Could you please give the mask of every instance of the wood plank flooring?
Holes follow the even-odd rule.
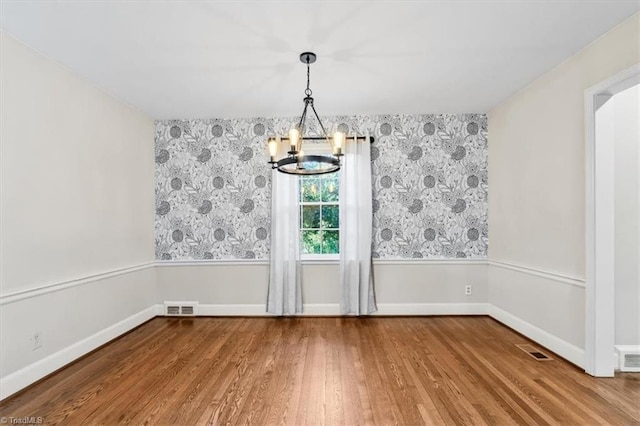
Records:
[[[42,417],[45,424],[84,425],[146,424],[153,425],[246,424],[265,425],[390,425],[511,424],[640,425],[640,374],[620,374],[611,379],[595,379],[551,353],[554,361],[538,362],[514,345],[531,342],[488,317],[334,318],[206,318],[184,319],[156,318],[0,404],[0,417]]]

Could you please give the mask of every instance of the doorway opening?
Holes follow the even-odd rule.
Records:
[[[615,259],[614,255],[615,241],[615,179],[614,106],[611,100],[613,96],[640,83],[640,64],[637,64],[585,91],[586,181],[586,218],[585,241],[586,251],[585,370],[590,375],[601,377],[613,377],[615,369],[614,351],[615,339]]]

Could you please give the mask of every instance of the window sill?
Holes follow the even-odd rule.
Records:
[[[308,265],[319,264],[339,264],[340,260],[339,255],[302,255],[300,261],[301,259],[302,264]]]

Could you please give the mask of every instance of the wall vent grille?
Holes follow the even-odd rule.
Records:
[[[628,368],[640,368],[640,354],[625,354],[624,359],[624,366]]]
[[[197,308],[198,302],[187,301],[175,302],[169,302],[165,301],[164,304],[165,309],[163,314],[166,316],[195,316]]]
[[[169,315],[179,315],[180,313],[180,307],[178,306],[167,306],[166,309],[166,314]]]
[[[640,346],[625,345],[619,345],[615,347],[618,354],[619,365],[618,367],[621,372],[640,372]]]

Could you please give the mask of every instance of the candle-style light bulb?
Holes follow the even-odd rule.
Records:
[[[290,151],[294,153],[298,151],[298,143],[300,135],[298,129],[294,128],[292,128],[289,132]]]
[[[344,133],[338,131],[334,133],[334,139],[333,137],[334,147],[334,154],[338,156],[342,155],[342,152],[345,140],[345,136]]]
[[[278,150],[278,141],[274,138],[269,138],[268,141],[268,150],[270,157],[270,162],[272,163],[276,162],[276,157]]]

